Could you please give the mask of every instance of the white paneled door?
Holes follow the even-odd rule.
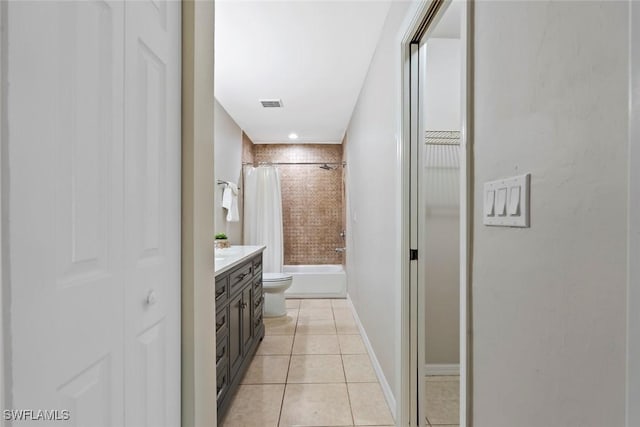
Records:
[[[9,279],[8,398],[12,409],[70,411],[68,423],[33,421],[33,425],[118,426],[178,426],[180,419],[180,5],[175,1],[96,1],[8,2],[3,5],[7,20],[6,79],[8,89],[5,149],[8,156],[8,183],[3,189],[8,208],[8,271],[4,275]]]

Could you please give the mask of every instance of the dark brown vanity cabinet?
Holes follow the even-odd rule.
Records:
[[[216,360],[218,421],[222,419],[227,410],[239,383],[248,367],[260,341],[264,335],[264,327],[262,319],[263,296],[262,287],[262,253],[244,261],[229,271],[221,274],[215,279],[216,295],[216,329],[217,345]]]

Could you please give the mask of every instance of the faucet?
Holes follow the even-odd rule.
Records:
[[[346,250],[346,248],[344,247],[340,248],[335,248],[335,252],[338,253],[344,253]]]

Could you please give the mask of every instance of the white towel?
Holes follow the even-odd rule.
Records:
[[[239,222],[238,199],[238,188],[236,184],[231,182],[228,182],[223,192],[222,207],[227,209],[227,213],[226,220],[229,222]]]

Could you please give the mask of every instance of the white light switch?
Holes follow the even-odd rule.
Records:
[[[527,174],[484,183],[484,216],[483,223],[486,225],[512,227],[529,227],[529,206],[530,174]]]
[[[499,188],[497,191],[497,198],[495,203],[496,207],[496,212],[498,216],[506,216],[507,189],[506,187],[504,188]]]
[[[485,216],[494,216],[495,214],[495,191],[492,190],[485,193],[485,203],[484,208]]]
[[[520,212],[520,186],[514,186],[509,188],[509,207],[508,212],[510,216],[519,216]]]

